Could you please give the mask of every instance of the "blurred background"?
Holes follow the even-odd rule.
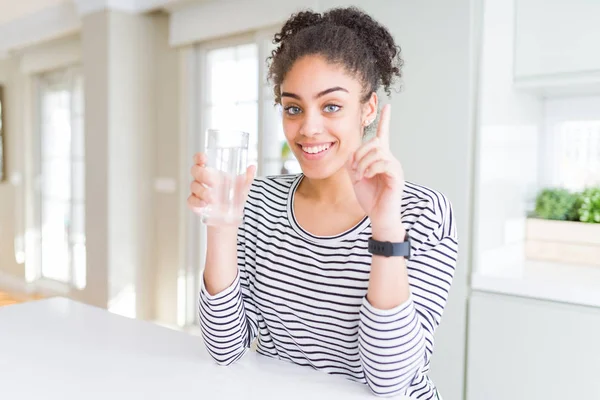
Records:
[[[389,28],[401,46],[405,63],[402,92],[393,94],[392,149],[405,168],[407,179],[443,191],[453,202],[460,235],[460,258],[446,313],[438,330],[432,375],[447,400],[600,398],[600,146],[600,1],[594,0],[297,0],[293,2],[261,0],[0,0],[0,306],[52,296],[65,296],[127,317],[142,319],[197,334],[196,303],[205,247],[202,225],[186,207],[193,154],[202,149],[206,128],[240,128],[251,133],[250,157],[261,175],[300,171],[285,145],[278,112],[265,76],[272,36],[291,13],[306,7],[321,11],[337,6],[358,5]]]

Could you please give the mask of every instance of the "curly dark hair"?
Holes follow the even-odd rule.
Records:
[[[343,66],[349,72],[360,78],[363,84],[363,95],[361,100],[364,104],[382,84],[387,95],[391,96],[391,88],[396,78],[400,78],[403,61],[400,57],[401,49],[396,44],[388,29],[361,10],[355,7],[330,9],[322,14],[310,11],[302,11],[292,15],[285,23],[280,32],[274,35],[273,43],[279,45],[267,60],[270,62],[268,75],[269,81],[274,84],[275,104],[281,104],[281,94],[280,85],[296,60],[308,55],[321,55],[329,62]]]

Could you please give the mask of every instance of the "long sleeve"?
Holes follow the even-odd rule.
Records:
[[[451,205],[447,199],[443,198],[439,201],[444,212],[436,213],[439,223],[423,235],[416,233],[416,250],[407,263],[411,293],[406,302],[391,310],[379,310],[373,307],[365,296],[360,310],[359,331],[359,352],[368,385],[374,394],[381,396],[405,394],[410,386],[413,394],[420,388],[414,383],[418,376],[429,363],[433,351],[434,333],[440,322],[447,300],[457,260],[457,236]],[[431,215],[424,214],[418,220],[432,221]],[[425,230],[416,223],[419,231]],[[422,390],[426,390],[425,383]]]
[[[199,315],[202,334],[207,350],[219,365],[229,365],[243,356],[257,335],[256,310],[252,299],[249,294],[249,284],[245,266],[245,255],[244,226],[242,225],[238,232],[237,250],[238,268],[238,273],[233,283],[228,288],[213,296],[207,293],[203,278],[199,300]]]

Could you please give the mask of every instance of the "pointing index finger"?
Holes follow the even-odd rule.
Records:
[[[381,111],[380,120],[377,131],[377,136],[380,141],[384,146],[389,148],[389,130],[391,114],[391,104],[386,104]]]

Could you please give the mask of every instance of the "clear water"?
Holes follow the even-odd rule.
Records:
[[[204,210],[202,220],[207,225],[224,225],[239,224],[242,218],[243,208],[245,200],[243,192],[247,165],[247,148],[241,147],[213,147],[206,150],[207,160],[207,168],[212,169],[214,174],[217,178],[216,184],[212,186],[211,191],[214,201]]]

